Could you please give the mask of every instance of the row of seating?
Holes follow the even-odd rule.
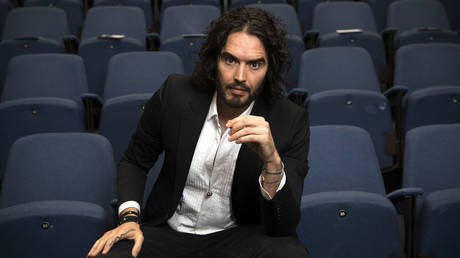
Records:
[[[414,257],[415,253],[428,257],[445,258],[455,257],[460,250],[458,244],[459,239],[460,186],[459,169],[460,124],[423,126],[409,131],[407,137],[404,188],[386,195],[376,156],[370,136],[364,129],[351,126],[311,126],[309,159],[310,169],[304,182],[304,191],[302,201],[302,218],[297,231],[300,238],[308,247],[312,256],[320,258],[346,257],[363,258]],[[16,141],[11,149],[0,199],[0,228],[11,233],[0,236],[3,245],[2,252],[8,257],[28,257],[32,256],[61,257],[81,257],[87,252],[93,241],[114,224],[115,217],[113,206],[115,195],[115,163],[109,141],[101,135],[86,133],[48,133],[26,136]],[[403,235],[400,229],[398,203],[411,198],[416,209],[402,217],[406,228]],[[146,183],[146,196],[161,168],[161,159],[150,173]],[[25,240],[31,244],[26,248],[17,248]],[[416,223],[416,228],[410,228],[411,223]]]
[[[220,15],[220,9],[214,6],[192,5],[194,6],[178,6],[167,8],[164,12],[160,33],[147,33],[141,9],[137,7],[93,7],[88,11],[80,43],[75,36],[69,36],[72,32],[67,29],[65,12],[57,8],[37,7],[17,8],[11,11],[6,22],[0,49],[3,54],[0,59],[0,80],[4,79],[7,64],[13,56],[26,53],[61,52],[77,53],[84,58],[87,68],[90,91],[100,95],[107,63],[111,56],[117,53],[131,51],[152,50],[171,51],[177,53],[183,60],[186,74],[192,72],[204,31],[211,21]],[[252,5],[272,12],[281,19],[286,26],[288,34],[288,44],[293,63],[287,86],[289,89],[297,86],[298,71],[301,53],[309,48],[329,46],[354,46],[363,47],[370,53],[380,80],[382,91],[392,85],[393,59],[396,49],[407,44],[429,42],[451,42],[460,43],[460,36],[451,30],[446,13],[441,3],[429,0],[406,0],[393,3],[395,11],[390,13],[388,26],[382,35],[379,34],[370,8],[366,3],[352,2],[327,2],[316,5],[313,17],[313,27],[303,35],[295,10],[290,4],[264,4]],[[413,15],[414,11],[423,10],[423,15]]]
[[[413,128],[429,124],[452,123],[460,123],[460,77],[456,69],[460,64],[460,45],[441,43],[435,43],[407,46],[398,51],[396,79],[397,85],[384,94],[380,93],[379,86],[369,55],[362,48],[340,47],[320,48],[306,51],[302,56],[300,83],[301,88],[295,88],[289,92],[289,97],[310,110],[310,125],[324,125],[331,124],[354,125],[365,129],[371,134],[382,169],[393,167],[401,157],[402,149],[398,151],[398,147],[406,131]],[[109,63],[102,97],[89,93],[86,78],[83,60],[76,55],[60,54],[44,54],[24,55],[13,58],[10,64],[3,92],[0,99],[0,121],[7,126],[3,127],[1,137],[5,144],[1,148],[0,162],[5,159],[9,147],[18,137],[28,134],[51,130],[68,131],[99,130],[110,139],[126,146],[129,137],[119,137],[133,131],[137,119],[142,112],[141,107],[171,73],[183,73],[183,65],[180,58],[172,52],[132,52],[115,55]],[[394,121],[400,117],[392,115],[392,107],[401,109],[401,121],[396,121],[401,131],[393,129]],[[130,122],[115,126],[120,132],[116,132],[111,127],[119,120]],[[116,157],[120,157],[124,147],[116,148]],[[96,125],[100,116],[100,126]]]

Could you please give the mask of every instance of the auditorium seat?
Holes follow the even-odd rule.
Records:
[[[285,87],[287,92],[296,87],[297,87],[298,73],[299,72],[300,58],[305,49],[304,43],[299,21],[295,9],[291,5],[287,4],[254,4],[250,5],[247,5],[247,7],[258,8],[271,12],[275,16],[281,18],[281,23],[285,26],[287,34],[286,36],[288,47],[290,53],[291,59],[291,67],[290,71],[288,75],[288,79],[287,83]]]
[[[426,43],[422,44],[407,45],[399,49],[396,54],[394,84],[406,87],[408,91],[404,99],[403,106],[404,110],[403,115],[403,119],[404,127],[406,131],[419,126],[444,123],[460,123],[460,106],[458,103],[460,100],[460,74],[458,68],[460,65],[460,45],[449,43]]]
[[[220,9],[221,9],[221,1],[219,0],[162,0],[161,3],[161,12],[163,15],[164,10],[169,7],[173,6],[200,5],[205,5],[214,6]]]
[[[68,39],[69,31],[67,23],[67,17],[63,9],[43,7],[25,7],[23,8],[16,8],[11,10],[6,19],[2,39],[0,43],[0,53],[2,53],[0,57],[0,81],[4,81],[8,63],[15,55],[38,53],[61,53],[65,51],[65,47],[64,40]]]
[[[418,225],[418,234],[417,249],[419,257],[428,257],[445,258],[456,257],[460,252],[460,234],[458,234],[460,227],[460,220],[457,218],[460,213],[460,188],[452,188],[450,189],[437,191],[430,194],[426,197],[422,206]]]
[[[284,0],[231,0],[230,2],[231,8],[236,8],[248,5],[257,4],[263,4],[261,5],[268,4],[288,4],[288,1]]]
[[[390,85],[389,72],[386,60],[384,43],[377,29],[371,8],[367,3],[346,1],[321,2],[314,8],[313,15],[312,30],[306,33],[306,43],[308,47],[354,46],[363,48],[367,50],[371,56],[380,79],[382,91]]]
[[[153,31],[154,25],[154,13],[152,3],[152,1],[148,0],[94,0],[93,3],[93,7],[102,6],[136,6],[142,9],[144,13],[145,18],[145,22],[147,26],[147,30],[149,31]]]
[[[322,126],[311,126],[310,149],[308,158],[310,169],[304,181],[303,195],[311,194],[320,192],[343,191],[358,191],[375,193],[380,195],[385,196],[385,188],[378,161],[369,133],[359,127],[342,125],[324,125]]]
[[[204,34],[211,21],[219,17],[221,13],[218,7],[206,5],[187,5],[185,6],[172,6],[165,9],[162,18],[160,37],[161,43],[160,50],[173,52],[181,57],[184,67],[184,72],[190,75],[193,71],[195,62],[198,58],[198,54],[201,44],[201,43],[205,36]]]
[[[84,131],[85,127],[84,105],[82,99],[87,91],[87,87],[83,61],[77,55],[61,54],[33,54],[14,57],[10,63],[4,89],[0,103],[0,136],[2,144],[0,144],[0,179],[4,168],[10,146],[14,141],[22,136],[36,133],[53,132]]]
[[[89,91],[102,96],[108,61],[113,55],[124,52],[137,51],[146,51],[147,32],[143,10],[137,7],[102,6],[104,7],[94,7],[89,9],[87,14],[83,31],[81,43],[79,47],[79,54],[83,59],[85,63],[88,80]]]
[[[299,238],[307,247],[312,258],[333,258],[342,257],[365,258],[404,258],[396,210],[390,201],[381,195],[367,192],[349,191],[334,191],[317,193],[306,195],[302,197],[301,208],[302,216],[297,231]],[[344,173],[349,171],[341,171]]]
[[[68,20],[69,29],[70,33],[76,36],[80,36],[84,18],[84,8],[82,0],[23,0],[23,5],[27,7],[28,6],[45,6],[53,8],[59,8],[64,10],[67,16]]]
[[[119,161],[128,145],[131,135],[134,131],[141,115],[143,111],[144,105],[161,86],[163,82],[167,79],[168,75],[174,73],[183,73],[183,69],[182,62],[176,54],[168,52],[131,52],[116,55],[110,60],[105,84],[104,97],[105,102],[102,111],[99,133],[107,137],[113,146],[115,161]]]
[[[96,204],[104,208],[113,222],[115,211],[112,206],[116,196],[116,174],[111,145],[109,141],[101,135],[86,133],[45,133],[26,136],[19,139],[12,145],[6,168],[0,200],[0,208],[5,208],[21,204],[40,201],[59,200],[86,202]]]
[[[452,31],[447,14],[442,3],[438,1],[428,0],[402,0],[398,1],[394,1],[390,6],[388,10],[387,26],[383,33],[392,35],[388,39],[394,38],[391,43],[394,44],[393,49],[397,49],[402,46],[417,43],[440,42],[447,42],[460,43],[460,35]]]
[[[424,216],[437,216],[441,219],[443,215],[427,214],[426,212],[431,213],[433,209],[437,212],[441,212],[445,211],[445,219],[452,218],[451,212],[458,212],[458,204],[452,207],[451,211],[447,210],[452,200],[448,198],[450,193],[452,193],[452,197],[458,201],[458,190],[448,190],[451,189],[460,188],[460,174],[458,173],[460,166],[460,159],[457,157],[460,152],[460,124],[442,124],[418,127],[408,131],[405,140],[404,171],[402,181],[402,189],[397,190],[389,194],[389,198],[393,200],[404,200],[407,204],[406,219],[406,223],[409,227],[409,234],[417,235],[419,240],[423,242],[423,249],[420,245],[418,250],[428,255],[435,255],[431,251],[436,251],[433,248],[442,246],[446,247],[450,246],[448,250],[436,250],[439,255],[444,252],[444,255],[438,257],[454,257],[457,253],[452,250],[458,250],[458,247],[453,247],[449,239],[443,243],[433,238],[444,236],[452,236],[453,231],[458,224],[452,224],[452,231],[445,232],[441,235],[435,235],[436,230],[432,231],[433,235],[424,235],[425,231],[430,232],[430,228],[422,228],[429,227],[434,222]],[[414,246],[416,240],[412,239],[407,241],[408,245]],[[439,224],[439,228],[445,227],[445,221]],[[448,206],[440,207],[444,202]],[[411,252],[415,253],[415,246]],[[418,222],[418,231],[415,230]],[[425,242],[431,239],[432,243]],[[447,189],[449,193],[442,192]]]
[[[396,165],[397,159],[393,160],[397,155],[397,135],[394,133],[389,99],[397,88],[390,90],[384,94],[380,93],[380,87],[371,57],[367,51],[358,47],[324,47],[305,51],[302,56],[299,77],[299,88],[292,90],[289,95],[290,98],[298,101],[308,108],[310,115],[310,125],[352,125],[364,128],[370,134],[374,144],[381,168],[386,169]],[[302,102],[302,98],[307,99]]]
[[[378,32],[382,32],[386,25],[388,6],[395,0],[368,0],[367,2],[371,8],[374,16],[377,29]]]
[[[105,210],[98,205],[91,203],[75,201],[55,201],[51,200],[19,204],[6,208],[0,210],[0,230],[7,233],[1,234],[0,239],[2,242],[2,256],[12,258],[35,257],[59,258],[64,257],[85,257],[92,245],[104,232],[113,227],[107,222]]]

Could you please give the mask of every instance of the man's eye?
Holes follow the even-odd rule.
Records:
[[[224,59],[225,63],[231,65],[229,64],[234,64],[235,63],[235,59],[231,57],[228,57]]]
[[[261,63],[257,62],[255,63],[251,63],[250,66],[251,69],[255,70],[259,69],[261,65],[259,64]]]

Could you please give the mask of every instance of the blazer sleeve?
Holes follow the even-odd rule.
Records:
[[[144,111],[139,121],[136,129],[134,133],[131,137],[130,142],[118,166],[117,173],[117,183],[118,205],[126,201],[135,201],[142,205],[143,195],[146,179],[146,175],[164,149],[161,140],[161,124],[163,113],[163,102],[168,80],[166,80],[162,87],[152,96],[144,106]]]
[[[282,236],[294,234],[300,219],[300,206],[304,179],[308,171],[308,162],[309,140],[310,135],[308,117],[306,110],[302,109],[294,120],[290,134],[285,136],[290,138],[290,144],[288,148],[280,154],[282,160],[284,164],[284,170],[286,174],[286,183],[281,190],[276,193],[271,201],[261,197],[262,215],[262,221],[266,233],[271,236]]]

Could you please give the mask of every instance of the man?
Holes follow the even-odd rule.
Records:
[[[308,257],[307,252],[294,233],[300,217],[300,202],[304,178],[308,170],[307,159],[309,136],[307,112],[282,97],[282,86],[290,63],[285,38],[285,33],[276,19],[265,11],[251,8],[232,9],[212,23],[203,42],[193,76],[171,75],[145,106],[145,110],[118,169],[119,226],[105,234],[93,246],[87,256],[106,255],[112,257],[207,257]],[[145,209],[139,215],[146,174],[163,150],[165,158],[162,170],[152,190]],[[138,225],[142,214],[143,226]]]

